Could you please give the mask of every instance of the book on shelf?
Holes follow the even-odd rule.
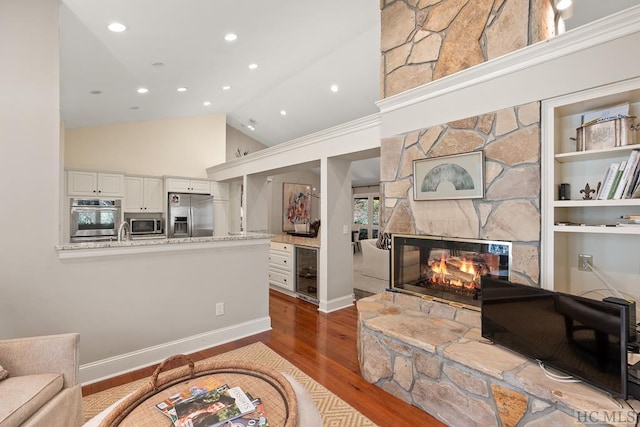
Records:
[[[597,198],[599,200],[608,200],[608,195],[611,189],[617,175],[620,165],[620,163],[612,162],[609,167],[602,182],[602,186]]]
[[[239,386],[229,388],[226,385],[199,395],[175,405],[175,410],[178,421],[173,423],[177,427],[217,427],[244,415],[255,411],[255,405],[252,403],[253,399],[246,394]]]
[[[626,199],[631,198],[636,181],[637,182],[640,171],[640,150],[633,150],[629,158],[628,162],[631,162],[624,189],[623,190],[621,198]]]
[[[625,192],[625,198],[633,198],[633,194],[636,187],[639,181],[640,175],[640,154],[638,157],[639,161],[634,172],[630,182],[628,188]]]
[[[629,176],[631,172],[631,168],[634,167],[635,162],[638,157],[638,151],[633,150],[630,154],[627,160],[619,182],[613,196],[613,200],[618,200],[623,198],[624,191],[628,184]]]
[[[614,180],[609,191],[606,199],[609,200],[613,199],[625,168],[626,168],[626,160],[621,162],[620,161],[619,167],[615,174]]]

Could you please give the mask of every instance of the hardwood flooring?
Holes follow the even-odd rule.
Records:
[[[192,359],[196,361],[256,342],[261,341],[380,426],[443,426],[443,424],[418,408],[406,403],[364,380],[360,374],[356,348],[356,333],[357,311],[355,306],[327,314],[319,312],[316,306],[298,299],[270,290],[270,315],[272,323],[272,330],[198,352],[191,355]],[[83,387],[83,396],[150,376],[156,367],[153,366]]]

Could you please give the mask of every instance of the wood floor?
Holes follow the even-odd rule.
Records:
[[[272,330],[192,354],[192,359],[196,361],[256,342],[261,341],[380,426],[406,427],[419,425],[424,427],[445,425],[421,410],[400,400],[364,380],[360,375],[356,349],[356,332],[357,310],[354,306],[328,314],[319,313],[316,306],[296,298],[292,298],[275,291],[270,291],[270,313],[272,324]],[[150,376],[156,367],[149,367],[144,369],[83,387],[84,396],[132,381]]]

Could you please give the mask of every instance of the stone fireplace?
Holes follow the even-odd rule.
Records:
[[[487,275],[495,278],[509,280],[511,261],[511,242],[415,235],[401,235],[393,234],[391,246],[391,275],[390,288],[397,291],[437,300],[450,302],[456,305],[476,309],[480,308],[480,282],[482,277]]]

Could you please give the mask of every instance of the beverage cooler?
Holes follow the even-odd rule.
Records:
[[[318,296],[317,292],[318,282],[317,272],[318,260],[318,248],[301,246],[295,245],[296,269],[296,290],[298,297],[314,304],[318,305]]]

